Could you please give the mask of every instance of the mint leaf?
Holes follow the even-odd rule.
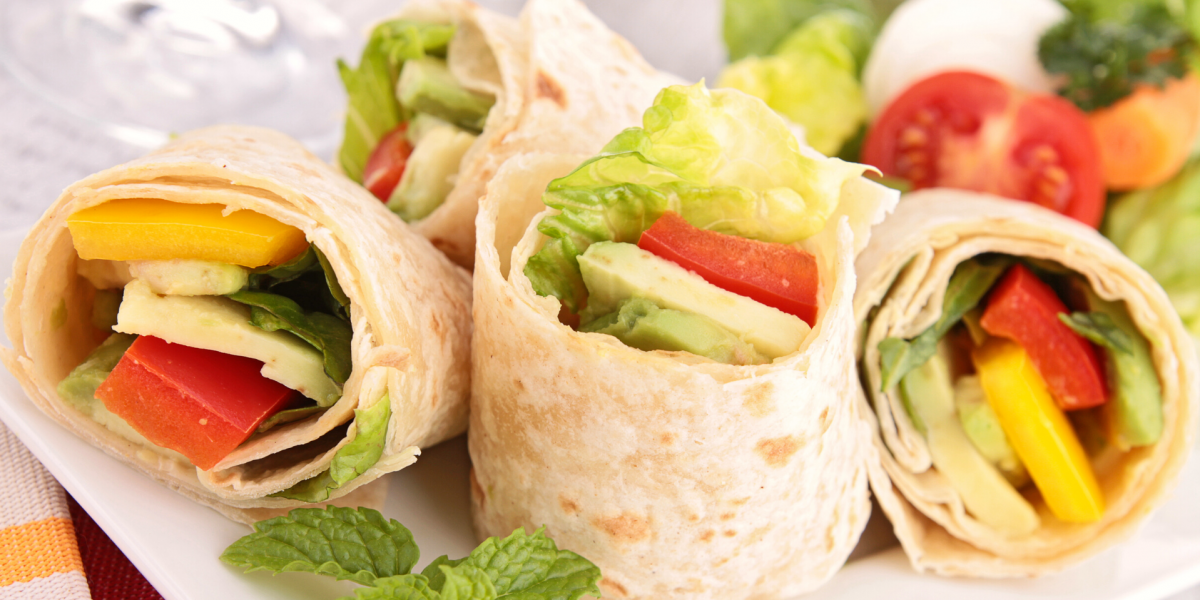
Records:
[[[363,473],[377,462],[382,455],[391,414],[389,395],[385,395],[378,402],[366,409],[355,409],[355,421],[357,425],[357,432],[354,439],[338,450],[331,461],[330,468],[316,476],[300,482],[285,490],[270,495],[312,503],[326,501],[332,492]]]
[[[439,569],[442,575],[443,583],[440,591],[442,600],[492,600],[497,598],[497,592],[493,583],[488,574],[481,569],[467,564],[461,564],[452,568],[446,565],[441,565]]]
[[[254,525],[256,532],[239,539],[222,553],[220,560],[249,571],[267,570],[277,574],[283,572],[309,572],[330,575],[339,580],[351,580],[364,585],[372,585],[378,578],[409,574],[419,557],[419,551],[410,531],[397,521],[386,519],[377,511],[365,508],[353,509],[331,506],[324,509],[306,508],[292,510],[288,515],[259,522]]]
[[[1088,312],[1058,313],[1059,320],[1081,336],[1098,345],[1125,354],[1133,354],[1133,342],[1128,334],[1119,327],[1108,314],[1097,311]]]
[[[948,284],[943,303],[943,313],[937,322],[910,341],[894,338],[888,338],[879,343],[882,382],[880,390],[887,390],[896,385],[907,373],[923,364],[936,353],[937,342],[972,309],[977,305],[1013,262],[1010,257],[999,257],[985,258],[981,257],[964,262],[957,267]]]
[[[442,596],[430,587],[428,581],[423,575],[405,574],[406,575],[376,579],[373,587],[355,589],[355,597],[345,597],[339,600],[403,600],[440,600]]]
[[[601,577],[600,569],[586,559],[573,552],[557,549],[555,543],[544,535],[544,528],[539,529],[532,535],[526,535],[522,527],[506,538],[490,537],[473,551],[459,567],[468,566],[483,569],[494,585],[498,597],[507,600],[576,600],[585,594],[601,596],[597,584]]]
[[[441,590],[444,584],[446,578],[440,567],[444,565],[452,568],[457,566],[466,560],[466,557],[455,560],[450,560],[447,555],[443,555],[433,560],[421,573],[430,581],[430,587],[436,590]]]

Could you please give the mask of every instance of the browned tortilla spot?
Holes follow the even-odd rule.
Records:
[[[619,583],[608,578],[604,577],[599,581],[599,585],[606,596],[619,597],[627,597],[628,592],[624,586]]]
[[[713,538],[716,532],[710,529],[711,530],[707,530],[701,534],[699,539],[703,542],[710,542]]]
[[[615,543],[635,543],[649,538],[651,532],[649,523],[645,517],[628,513],[624,513],[618,517],[600,518],[593,520],[593,525],[609,536]]]
[[[774,385],[772,381],[763,381],[753,385],[748,390],[743,404],[752,417],[764,417],[775,411],[775,406],[772,396]]]
[[[536,78],[537,96],[542,98],[546,98],[551,100],[562,108],[566,108],[566,101],[563,89],[559,83],[543,72],[539,71]]]
[[[675,441],[675,434],[668,432],[664,432],[659,435],[659,441],[661,445],[667,446],[672,445]]]
[[[780,438],[768,439],[760,440],[756,446],[755,449],[769,466],[777,468],[782,467],[787,463],[789,458],[800,448],[800,440],[795,436],[785,436]]]
[[[723,532],[723,535],[727,537],[733,537],[737,535],[737,534],[735,530],[727,530]]]
[[[735,513],[725,513],[721,515],[720,514],[720,519],[724,521],[732,520],[736,516]]]
[[[560,505],[564,513],[573,516],[579,512],[579,507],[577,503],[564,495],[560,495],[559,499]]]

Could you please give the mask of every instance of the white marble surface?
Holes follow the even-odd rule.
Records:
[[[111,139],[90,125],[49,106],[15,80],[8,72],[0,68],[0,154],[0,237],[8,237],[28,227],[67,185],[94,172],[138,156],[144,149]],[[720,0],[591,0],[586,3],[603,19],[639,47],[651,63],[689,79],[714,78],[725,56],[720,39]],[[372,0],[355,0],[351,11],[359,15],[387,14],[389,3]],[[481,4],[512,14],[518,11],[523,0],[477,0]],[[1173,596],[1169,600],[1200,600],[1200,587]],[[4,264],[0,269],[0,276],[6,276],[12,264]],[[886,538],[886,524],[875,523]],[[0,331],[0,342],[7,342]]]

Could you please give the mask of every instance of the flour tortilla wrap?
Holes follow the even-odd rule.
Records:
[[[414,461],[422,448],[461,433],[465,428],[469,384],[470,288],[467,274],[388,213],[379,201],[282,134],[259,128],[224,126],[194,131],[139,159],[94,175],[68,187],[33,228],[20,248],[8,286],[3,320],[14,350],[0,352],[0,356],[34,403],[44,412],[77,435],[165,485],[236,520],[250,522],[264,515],[262,509],[282,509],[303,504],[295,500],[268,496],[327,471],[334,453],[356,436],[354,408],[365,409],[387,397],[391,411],[383,454],[376,464],[332,493],[335,499]],[[194,204],[219,203],[232,208],[252,210],[298,228],[325,254],[350,302],[353,370],[339,400],[318,417],[279,426],[246,441],[207,473],[150,446],[131,443],[67,404],[56,392],[56,386],[96,345],[90,318],[93,285],[76,274],[77,255],[65,220],[83,208],[122,198],[154,198]]]
[[[871,485],[915,569],[946,575],[984,577],[1023,577],[1055,572],[1093,555],[1130,536],[1149,513],[1165,499],[1193,443],[1199,376],[1195,348],[1160,285],[1093,229],[1034,205],[958,190],[936,189],[907,194],[891,217],[873,231],[870,245],[856,262],[861,284],[855,297],[864,387],[859,390],[863,412],[874,430],[874,458],[871,463]],[[968,515],[958,494],[931,465],[928,447],[905,411],[898,393],[881,393],[879,342],[891,335],[909,340],[934,323],[941,314],[943,297],[956,264],[987,251],[1053,261],[1085,277],[1100,298],[1125,301],[1132,320],[1152,345],[1152,356],[1162,388],[1165,427],[1161,439],[1153,445],[1133,449],[1111,468],[1096,467],[1106,506],[1101,520],[1088,524],[1067,524],[1052,517],[1039,497],[1034,503],[1043,524],[1030,537],[1011,540]]]
[[[584,555],[603,569],[603,595],[614,598],[787,598],[816,588],[844,564],[870,513],[863,456],[870,437],[852,397],[858,379],[852,357],[854,257],[871,223],[880,221],[895,195],[858,177],[845,184],[838,209],[823,231],[803,242],[816,255],[822,278],[820,319],[799,350],[768,365],[746,366],[721,364],[683,352],[637,351],[604,334],[578,332],[558,322],[559,301],[536,294],[522,268],[544,239],[533,224],[544,214],[541,196],[550,180],[570,172],[585,156],[537,154],[517,156],[502,167],[481,204],[475,283],[476,332],[473,341],[473,398],[469,438],[473,467],[471,482],[474,520],[479,537],[544,525],[559,545]]]
[[[529,0],[518,21],[460,0],[433,0],[409,4],[396,17],[455,23],[459,26],[448,50],[448,67],[464,87],[496,98],[482,132],[462,159],[454,187],[441,206],[411,225],[458,264],[471,268],[475,257],[475,217],[479,201],[496,169],[510,157],[523,152],[592,153],[622,128],[638,121],[641,110],[661,88],[678,80],[655,71],[628,42],[610,30],[576,0]]]

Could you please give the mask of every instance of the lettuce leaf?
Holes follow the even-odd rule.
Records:
[[[676,212],[697,227],[769,242],[794,243],[820,231],[835,208],[844,182],[862,174],[868,167],[833,159],[813,159],[800,154],[799,144],[782,119],[759,100],[734,90],[707,90],[702,83],[691,86],[674,86],[664,89],[643,116],[643,127],[624,130],[594,157],[563,178],[551,182],[542,200],[561,213],[545,217],[537,229],[550,238],[524,269],[538,294],[556,297],[576,313],[587,299],[577,260],[592,242],[609,241],[636,243],[641,233],[666,211]]]
[[[873,23],[861,14],[848,10],[829,10],[811,18],[787,37],[771,56],[744,58],[724,68],[718,80],[717,87],[732,87],[762,99],[771,107],[805,128],[806,140],[814,149],[825,154],[835,154],[860,128],[868,117],[865,94],[857,76],[875,34]]]
[[[811,18],[827,11],[842,9],[851,11],[875,21],[874,5],[868,0],[724,0],[723,36],[732,62],[753,55],[766,55],[772,52],[788,34]]]
[[[410,573],[419,558],[419,550],[410,531],[397,521],[384,518],[379,512],[364,508],[354,509],[330,506],[323,509],[303,508],[292,510],[288,515],[258,522],[254,526],[255,532],[236,541],[223,552],[220,559],[247,572],[266,570],[277,574],[284,572],[310,572],[332,576],[339,580],[348,579],[364,585],[372,585],[377,579]]]
[[[336,159],[344,174],[361,184],[366,161],[375,147],[383,136],[404,121],[406,117],[395,95],[395,89],[401,66],[405,60],[420,58],[427,54],[444,55],[455,28],[448,24],[437,24],[401,19],[383,22],[374,29],[363,51],[358,67],[352,68],[342,60],[337,62],[338,71],[348,95],[348,104],[342,146]]]
[[[1123,195],[1110,204],[1102,231],[1119,249],[1156,279],[1168,294],[1174,307],[1193,336],[1200,336],[1200,259],[1194,249],[1196,239],[1200,239],[1200,162],[1192,162],[1168,182],[1156,188],[1141,190]]]
[[[353,331],[349,323],[326,313],[305,311],[297,302],[283,295],[253,290],[244,290],[225,296],[231,299],[251,307],[251,324],[266,331],[284,330],[296,335],[322,352],[325,373],[339,385],[345,383],[352,371],[351,343]]]
[[[326,501],[332,492],[365,472],[379,460],[383,452],[391,413],[389,396],[385,395],[368,409],[355,409],[355,422],[358,428],[355,438],[338,450],[331,461],[330,468],[316,476],[300,482],[285,490],[271,495],[275,497],[283,497],[312,503]]]

